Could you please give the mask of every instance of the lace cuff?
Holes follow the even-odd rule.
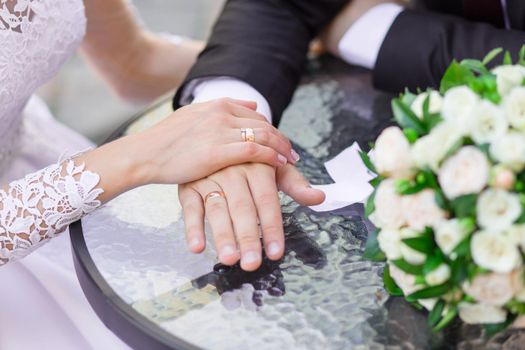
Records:
[[[100,183],[100,175],[85,170],[84,163],[76,167],[73,158],[50,166],[40,171],[28,175],[23,179],[11,183],[7,192],[0,189],[0,266],[12,261],[22,258],[65,230],[72,223],[99,207],[102,203],[97,199],[104,191],[96,186]]]

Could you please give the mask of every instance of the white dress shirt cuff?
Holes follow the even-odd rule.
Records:
[[[240,80],[229,77],[218,77],[214,78],[204,78],[193,80],[188,84],[183,92],[181,100],[182,105],[193,103],[200,103],[222,98],[230,98],[249,101],[253,101],[257,103],[257,111],[265,117],[271,124],[272,120],[272,113],[268,101],[255,89],[250,85]]]
[[[368,11],[351,26],[341,39],[338,45],[339,54],[344,61],[350,64],[361,66],[370,69],[374,69],[380,49],[394,21],[404,8],[396,4],[388,3],[375,6]]]

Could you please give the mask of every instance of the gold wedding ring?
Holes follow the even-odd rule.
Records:
[[[205,200],[205,206],[209,200],[217,198],[225,198],[225,193],[221,191],[213,191],[206,195]]]
[[[253,129],[249,128],[245,128],[241,129],[241,138],[243,142],[255,142],[255,134]]]

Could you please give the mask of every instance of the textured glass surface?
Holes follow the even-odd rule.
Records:
[[[476,349],[522,348],[524,338],[520,332],[508,332],[486,343],[479,328],[457,324],[445,333],[432,334],[426,325],[426,312],[415,310],[401,299],[388,299],[381,282],[382,264],[368,262],[361,257],[370,224],[363,219],[361,204],[335,212],[319,214],[298,205],[283,195],[282,199],[286,236],[286,257],[280,262],[266,261],[261,269],[254,273],[246,273],[235,267],[216,266],[216,253],[211,247],[203,255],[193,255],[186,250],[176,186],[148,186],[125,194],[82,222],[90,254],[106,280],[127,303],[168,332],[197,346],[208,349],[421,349],[429,348]],[[334,60],[325,59],[311,63],[309,71],[284,117],[281,128],[295,143],[302,156],[299,168],[315,184],[332,182],[321,165],[357,140],[364,148],[390,121],[390,96],[376,92],[371,87],[369,72],[348,67]],[[145,116],[127,131],[136,132],[160,121],[169,109],[169,104]]]

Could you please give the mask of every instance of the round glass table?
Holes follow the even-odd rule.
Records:
[[[456,323],[445,332],[433,333],[426,324],[426,313],[415,309],[402,299],[388,297],[382,285],[382,264],[366,261],[362,256],[368,231],[373,227],[363,217],[363,207],[358,204],[334,212],[318,213],[297,204],[281,194],[282,208],[286,237],[286,255],[279,263],[266,260],[257,272],[246,273],[237,266],[227,267],[219,264],[212,243],[202,255],[193,255],[187,251],[176,186],[150,185],[127,192],[70,228],[77,274],[83,289],[94,310],[108,327],[134,349],[365,349],[424,349],[428,348],[473,349],[523,348],[525,337],[521,331],[509,331],[487,340],[480,328]],[[347,66],[329,56],[310,62],[305,76],[279,127],[294,143],[302,158],[297,166],[313,184],[327,184],[333,182],[322,165],[356,141],[364,148],[391,122],[390,95],[375,91],[371,86],[371,76],[368,71]],[[172,109],[168,101],[152,108],[118,130],[112,138],[144,130],[165,118]]]

